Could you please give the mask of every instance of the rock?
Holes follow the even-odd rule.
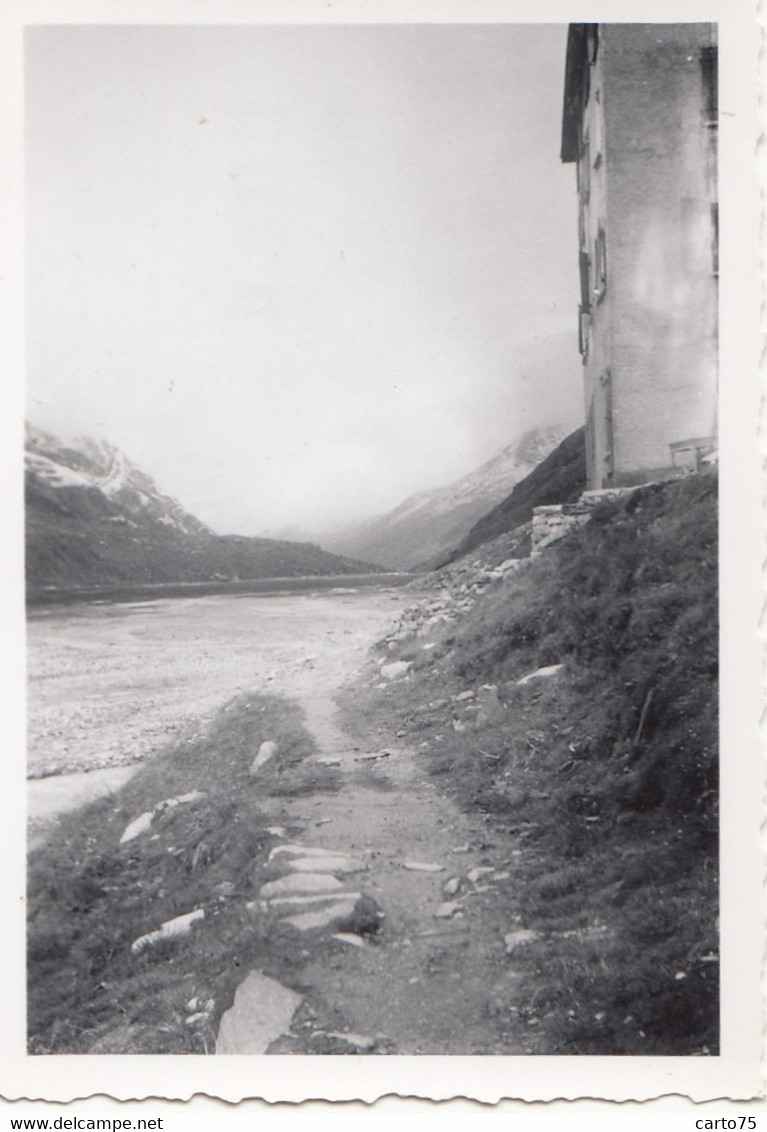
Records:
[[[261,743],[257,754],[250,768],[249,773],[251,777],[257,776],[265,765],[273,759],[278,754],[278,746],[273,740],[267,740]]]
[[[506,713],[506,708],[499,696],[497,685],[484,685],[478,690],[477,701],[479,709],[476,722],[479,727],[492,726],[497,724],[504,720]]]
[[[504,936],[504,942],[506,946],[506,954],[510,955],[518,948],[526,945],[539,938],[539,933],[528,929],[520,929],[509,933]]]
[[[375,900],[367,894],[363,894],[356,902],[351,914],[339,927],[343,932],[361,936],[373,934],[379,930],[382,922],[385,917]]]
[[[467,873],[467,878],[472,884],[476,884],[479,879],[494,872],[493,867],[484,867],[480,866],[472,869]]]
[[[268,882],[261,887],[259,895],[262,899],[269,900],[275,897],[299,895],[324,894],[343,891],[343,884],[335,876],[316,873],[303,873],[290,875]]]
[[[453,877],[444,883],[442,891],[443,891],[444,895],[452,897],[456,895],[460,887],[461,882],[459,877]]]
[[[353,1033],[335,1032],[328,1032],[327,1037],[343,1042],[356,1048],[370,1051],[375,1045],[377,1040],[375,1037]]]
[[[295,1012],[302,1000],[299,995],[254,969],[237,989],[232,1007],[222,1016],[215,1048],[215,1054],[264,1054],[269,1045],[289,1029]]]
[[[557,674],[562,668],[563,664],[555,664],[541,667],[527,674],[515,682],[518,685],[525,685],[536,679],[551,677]]]
[[[404,868],[413,871],[417,871],[431,873],[435,873],[445,871],[444,866],[434,863],[427,863],[415,861],[406,861],[402,863]]]
[[[209,1020],[210,1016],[209,1012],[199,1012],[187,1017],[184,1021],[187,1026],[194,1026],[201,1023],[201,1022]]]
[[[336,850],[331,850],[320,847],[310,847],[295,843],[289,843],[287,844],[275,846],[270,852],[268,859],[270,861],[281,856],[286,855],[292,857],[335,857],[340,856]]]
[[[380,673],[383,678],[388,681],[401,679],[406,675],[411,666],[411,662],[407,661],[395,661],[381,666]]]
[[[347,875],[367,870],[367,865],[362,861],[355,858],[339,856],[312,856],[308,857],[295,857],[288,859],[286,863],[292,872],[322,873]]]
[[[326,907],[285,917],[282,922],[290,925],[301,931],[310,931],[335,926],[339,927],[352,915],[356,903],[355,899],[338,899]]]
[[[154,811],[148,811],[143,813],[129,824],[124,831],[120,839],[120,845],[129,842],[150,829],[154,816]]]
[[[155,808],[155,814],[167,809],[171,809],[183,804],[192,804],[202,800],[207,796],[206,792],[195,790],[182,795],[171,798],[159,803]]]
[[[463,910],[463,906],[457,901],[442,902],[434,912],[434,918],[444,919],[450,918],[456,913]]]
[[[341,932],[333,934],[332,939],[353,946],[357,948],[361,948],[365,946],[365,942],[362,936],[351,932]]]
[[[131,951],[136,955],[147,947],[168,939],[178,938],[187,935],[194,924],[204,918],[205,914],[204,909],[200,908],[165,922],[159,928],[136,939],[131,946]]]
[[[268,903],[269,909],[283,914],[313,910],[320,906],[328,904],[338,900],[342,897],[357,900],[361,898],[361,892],[344,892],[340,893],[336,892],[324,894],[272,898]]]
[[[471,847],[469,843],[465,843],[462,845],[451,848],[450,852],[454,854],[464,854],[470,851]]]
[[[280,826],[271,826],[266,828],[266,832],[273,836],[282,838],[286,836],[286,831],[284,827]]]
[[[473,689],[468,689],[452,697],[452,701],[458,703],[475,699],[475,693]]]
[[[325,756],[327,757],[320,757],[316,760],[319,765],[327,767],[336,767],[341,765],[341,759],[337,757]]]
[[[355,762],[363,762],[374,761],[390,757],[391,751],[383,750],[379,752],[365,754],[355,757]]]

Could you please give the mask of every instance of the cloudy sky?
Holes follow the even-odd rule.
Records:
[[[576,339],[577,249],[574,173],[558,159],[566,27],[560,26],[404,26],[34,27],[27,30],[28,338],[28,419],[62,435],[94,434],[111,439],[189,509],[220,532],[261,533],[296,525],[310,531],[394,507],[415,490],[443,484],[470,470],[533,425],[581,423],[581,378]]]

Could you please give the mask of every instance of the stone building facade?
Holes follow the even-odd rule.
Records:
[[[681,468],[694,468],[714,458],[717,410],[718,220],[716,160],[717,136],[717,53],[715,24],[572,24],[568,39],[561,157],[576,166],[579,204],[579,254],[581,285],[579,337],[584,370],[588,479],[590,489],[636,484]]]

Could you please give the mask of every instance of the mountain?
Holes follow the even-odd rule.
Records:
[[[328,534],[323,539],[326,545],[336,552],[369,558],[396,569],[412,569],[448,552],[457,545],[482,516],[507,496],[513,486],[529,474],[563,438],[564,430],[558,426],[531,430],[471,473],[446,487],[413,495],[388,514],[358,523],[339,532]]]
[[[491,510],[480,518],[458,545],[446,553],[437,556],[429,565],[434,569],[450,564],[484,544],[516,530],[532,518],[533,507],[577,501],[586,487],[585,429],[581,427],[567,437],[527,476],[515,485],[511,493]],[[522,553],[529,553],[529,547],[521,544]]]
[[[310,543],[296,543],[280,540],[217,535],[170,497],[163,494],[148,475],[111,444],[86,438],[69,443],[28,425],[25,448],[26,567],[29,596],[40,590],[119,583],[155,583],[329,575],[368,572],[377,569],[366,563],[329,553]]]

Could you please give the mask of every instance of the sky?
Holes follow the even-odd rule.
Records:
[[[574,172],[559,161],[566,25],[361,25],[357,26],[37,26],[26,32],[27,290],[27,413],[31,423],[64,436],[91,435],[109,439],[154,477],[159,487],[219,533],[261,534],[292,528],[315,532],[389,510],[415,491],[440,486],[468,472],[533,426],[582,423],[581,367],[577,347],[577,228]]]

